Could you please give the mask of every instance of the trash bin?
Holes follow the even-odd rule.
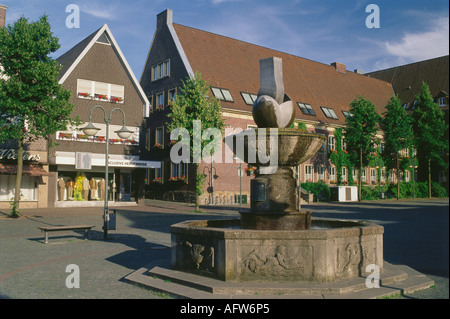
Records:
[[[108,212],[106,219],[107,221],[107,229],[110,230],[116,230],[116,210],[112,211],[114,212]]]

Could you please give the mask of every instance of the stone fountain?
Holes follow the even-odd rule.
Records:
[[[333,282],[344,279],[355,278],[364,274],[367,265],[376,263],[382,272],[383,266],[383,227],[367,222],[311,218],[311,212],[298,210],[298,198],[293,168],[311,158],[320,148],[326,139],[325,136],[296,129],[289,129],[295,118],[295,105],[284,91],[282,67],[282,60],[278,58],[260,60],[261,87],[253,107],[253,116],[258,129],[237,134],[226,142],[231,144],[237,156],[246,162],[258,168],[256,176],[251,182],[251,210],[240,212],[241,218],[234,220],[218,220],[188,221],[171,226],[172,250],[172,269],[229,282]],[[274,161],[267,161],[268,151],[276,157]],[[243,151],[235,147],[241,143]]]

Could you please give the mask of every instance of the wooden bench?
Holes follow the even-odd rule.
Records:
[[[45,244],[49,243],[48,242],[48,232],[65,231],[84,230],[85,232],[85,240],[89,239],[88,238],[88,232],[95,226],[89,225],[80,225],[78,226],[59,226],[43,227],[39,227],[40,230],[45,233]]]

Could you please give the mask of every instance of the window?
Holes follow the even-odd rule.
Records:
[[[21,185],[20,194],[23,200],[30,201],[37,201],[39,196],[39,190],[37,186],[38,182],[36,177],[30,176],[23,176]],[[15,190],[15,175],[0,175],[0,201],[10,201],[13,196],[14,198]]]
[[[145,184],[148,185],[151,183],[156,183],[163,184],[163,176],[162,171],[163,173],[164,162],[161,162],[161,166],[160,168],[156,168],[146,169],[145,180]]]
[[[331,151],[335,151],[336,149],[336,138],[333,136],[329,136],[328,139],[328,150]]]
[[[324,181],[325,179],[325,167],[322,165],[320,165],[318,169],[318,176],[319,180]]]
[[[170,180],[173,181],[180,181],[187,182],[187,164],[182,162],[182,163],[175,164],[177,163],[171,163],[171,173]]]
[[[152,81],[155,81],[170,76],[170,60],[167,60],[163,62],[152,66]]]
[[[297,103],[301,110],[303,114],[308,115],[316,115],[315,111],[313,110],[311,105],[310,104],[298,103]]]
[[[176,91],[177,93],[176,89],[171,89],[173,90],[169,90],[168,93],[168,102],[170,106],[171,104],[175,99],[176,97]]]
[[[234,100],[231,95],[230,91],[226,89],[211,87],[211,89],[214,95],[217,99],[230,102],[234,102]]]
[[[164,147],[164,127],[159,127],[155,129],[155,143],[154,147],[156,148],[163,149]]]
[[[358,172],[357,168],[353,168],[352,170],[352,174],[354,182],[358,181]]]
[[[439,97],[437,100],[438,106],[441,107],[445,106],[447,105],[446,98],[447,97]]]
[[[367,182],[367,178],[366,169],[362,169],[361,172],[361,178],[362,182]]]
[[[336,114],[333,109],[324,107],[321,107],[322,110],[326,117],[334,119],[338,119],[338,118]]]
[[[164,93],[160,93],[156,95],[156,110],[163,110],[164,108]]]
[[[336,177],[336,167],[332,166],[330,166],[330,174],[329,178],[331,183],[336,183],[337,178]]]
[[[404,172],[405,176],[405,182],[409,182],[411,180],[410,176],[410,172],[409,170],[405,170]]]
[[[153,111],[153,96],[148,96],[149,104],[149,113]]]
[[[246,104],[251,105],[253,105],[257,98],[257,95],[248,93],[241,92],[241,94]]]
[[[373,169],[369,172],[371,172],[371,177],[370,177],[372,185],[373,184],[375,184],[377,180],[377,169]]]
[[[341,143],[342,143],[341,148],[342,146],[342,150],[346,150],[347,148],[347,143],[345,138],[342,138]]]
[[[354,116],[353,115],[353,114],[347,111],[342,111],[343,115],[347,118]]]
[[[348,180],[348,171],[347,167],[342,167],[341,175],[342,181],[347,182]]]
[[[87,80],[81,79],[77,79],[77,94],[79,98],[110,102],[115,103],[124,103],[124,85],[119,85],[101,82]]]
[[[305,177],[306,181],[313,181],[313,166],[311,165],[305,165]]]

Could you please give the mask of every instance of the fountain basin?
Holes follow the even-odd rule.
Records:
[[[271,161],[267,161],[267,159],[261,160],[261,155],[276,154],[277,158],[277,166],[287,166],[291,167],[296,166],[306,161],[316,154],[326,140],[324,135],[308,132],[303,130],[286,128],[270,128],[264,129],[259,128],[257,129],[248,130],[225,139],[225,143],[229,145],[238,158],[249,164],[257,166],[269,166],[273,164]],[[244,148],[238,148],[240,144]]]
[[[241,229],[241,220],[219,220],[187,221],[171,226],[172,254],[172,268],[174,269],[231,282],[331,282],[366,275],[365,270],[368,264],[377,264],[382,272],[383,265],[383,227],[366,221],[349,221],[315,218],[311,218],[311,229],[286,231],[278,230],[263,230]]]

